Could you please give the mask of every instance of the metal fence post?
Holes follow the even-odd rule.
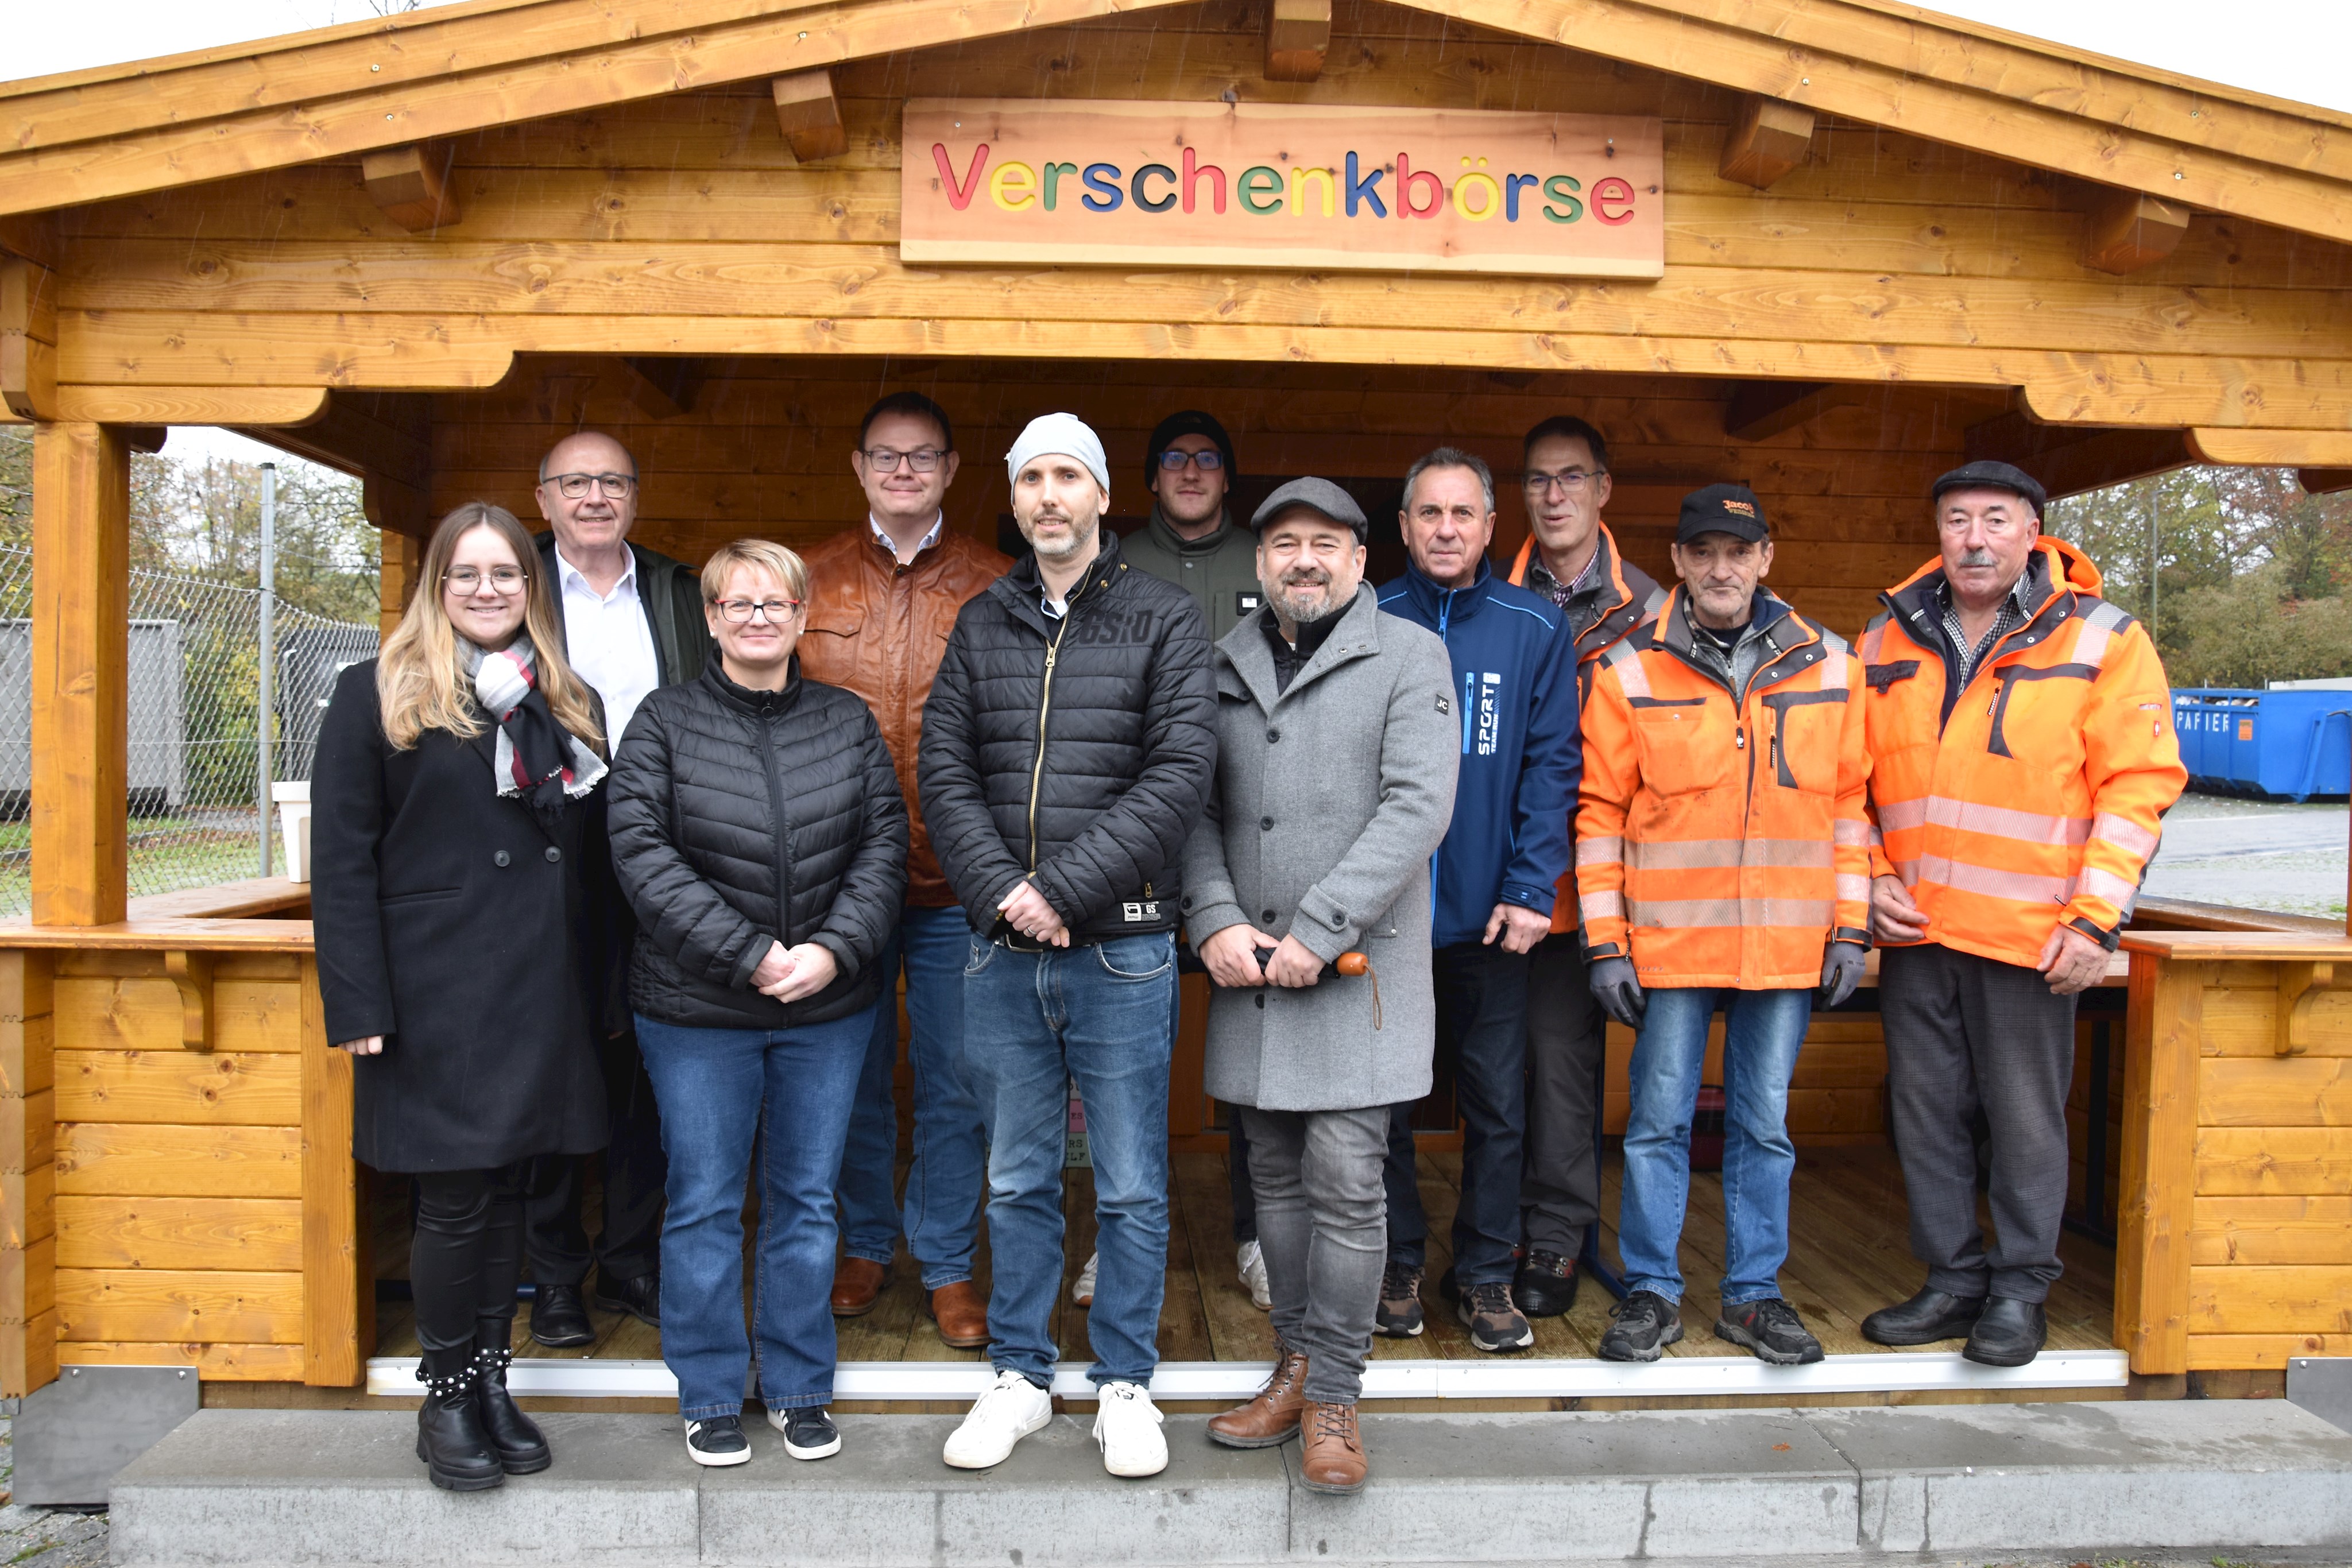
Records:
[[[272,804],[276,656],[274,613],[275,534],[278,472],[275,463],[261,465],[262,486],[259,554],[257,742],[257,875],[268,878],[272,873]]]

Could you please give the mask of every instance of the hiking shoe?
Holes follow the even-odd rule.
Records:
[[[1512,1292],[1514,1301],[1529,1319],[1565,1315],[1574,1304],[1580,1279],[1575,1260],[1548,1249],[1530,1250],[1514,1278]]]
[[[1420,1337],[1426,1326],[1420,1293],[1423,1271],[1421,1267],[1391,1262],[1384,1269],[1375,1316],[1375,1332],[1382,1336],[1396,1338]]]
[[[1508,1284],[1498,1281],[1468,1286],[1457,1307],[1457,1315],[1468,1328],[1471,1343],[1477,1350],[1489,1353],[1505,1353],[1532,1347],[1534,1337],[1531,1324],[1514,1304]]]
[[[1772,1364],[1790,1365],[1817,1363],[1823,1359],[1822,1346],[1804,1326],[1795,1310],[1780,1298],[1769,1298],[1726,1307],[1713,1327],[1717,1338],[1748,1348],[1759,1359]]]
[[[1009,1369],[999,1372],[993,1385],[981,1396],[958,1428],[946,1440],[943,1461],[952,1468],[973,1469],[991,1468],[1009,1457],[1019,1439],[1040,1430],[1050,1423],[1053,1407],[1048,1391],[1029,1382],[1019,1373]]]
[[[1163,1417],[1144,1387],[1130,1382],[1114,1381],[1104,1384],[1097,1389],[1098,1406],[1093,1434],[1101,1450],[1106,1472],[1121,1478],[1143,1478],[1158,1474],[1168,1466],[1168,1449],[1162,1427]]]
[[[1633,1291],[1612,1310],[1611,1324],[1599,1343],[1598,1354],[1601,1359],[1623,1362],[1652,1362],[1659,1359],[1664,1347],[1679,1342],[1685,1336],[1676,1304],[1649,1291]]]
[[[690,1458],[698,1465],[715,1467],[741,1465],[751,1458],[751,1447],[740,1427],[740,1416],[731,1415],[686,1420],[684,1427]]]
[[[839,1432],[824,1406],[798,1406],[781,1408],[771,1406],[766,1416],[770,1425],[782,1435],[787,1453],[796,1460],[817,1460],[837,1454],[842,1445]]]
[[[1073,1286],[1071,1292],[1073,1302],[1082,1308],[1090,1308],[1097,1288],[1099,1258],[1098,1251],[1090,1254]]]
[[[1246,1290],[1255,1307],[1261,1311],[1270,1311],[1272,1303],[1266,1271],[1260,1242],[1255,1239],[1237,1244],[1236,1264],[1239,1280]]]

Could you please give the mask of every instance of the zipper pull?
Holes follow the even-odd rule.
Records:
[[[1736,727],[1735,733],[1735,744],[1736,749],[1745,749],[1745,737],[1744,725]]]
[[[1057,651],[1057,646],[1054,644],[1048,644],[1045,670],[1050,674],[1055,667]]]

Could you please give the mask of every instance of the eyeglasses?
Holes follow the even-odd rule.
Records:
[[[939,448],[922,447],[905,452],[885,447],[864,449],[864,455],[869,467],[877,472],[886,474],[897,471],[902,458],[914,473],[929,473],[937,470],[945,454]]]
[[[554,485],[564,498],[578,499],[588,496],[592,485],[600,487],[606,497],[623,501],[633,495],[637,486],[635,476],[614,473],[594,474],[574,473],[549,476],[541,483]]]
[[[755,614],[762,614],[770,623],[776,624],[789,619],[802,608],[803,601],[797,599],[752,601],[737,599],[716,601],[716,607],[724,620],[732,624],[741,624],[750,622]]]
[[[1190,463],[1204,473],[1218,471],[1224,465],[1222,453],[1213,448],[1190,453],[1169,447],[1160,454],[1159,465],[1162,470],[1171,472],[1181,470]]]
[[[492,568],[488,574],[489,584],[498,594],[510,596],[521,592],[528,580],[528,574],[515,567],[500,566]],[[443,573],[443,580],[449,589],[462,595],[471,595],[478,591],[483,580],[483,574],[474,567],[458,567]]]
[[[1555,474],[1531,470],[1525,474],[1523,481],[1526,489],[1532,494],[1546,494],[1556,485],[1565,493],[1572,495],[1583,489],[1589,482],[1599,476],[1599,471],[1590,472],[1579,469],[1572,469]]]

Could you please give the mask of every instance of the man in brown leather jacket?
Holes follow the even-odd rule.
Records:
[[[839,1213],[846,1256],[837,1269],[830,1302],[837,1317],[870,1312],[886,1286],[901,1228],[943,1342],[962,1348],[989,1343],[985,1301],[971,1282],[985,1170],[982,1115],[964,1067],[961,990],[971,930],[930,848],[919,811],[915,772],[924,706],[960,609],[1013,565],[1002,553],[947,528],[941,504],[959,463],[948,414],[919,392],[886,395],[866,413],[851,462],[867,497],[869,517],[805,552],[810,598],[798,656],[807,678],[852,689],[872,707],[894,759],[911,818],[908,890],[898,933],[878,960],[887,987],[904,966],[913,1081],[913,1151],[902,1212],[892,1196],[898,1127],[892,1080],[898,1054],[898,1007],[886,1003],[870,1040],[839,1180]]]

